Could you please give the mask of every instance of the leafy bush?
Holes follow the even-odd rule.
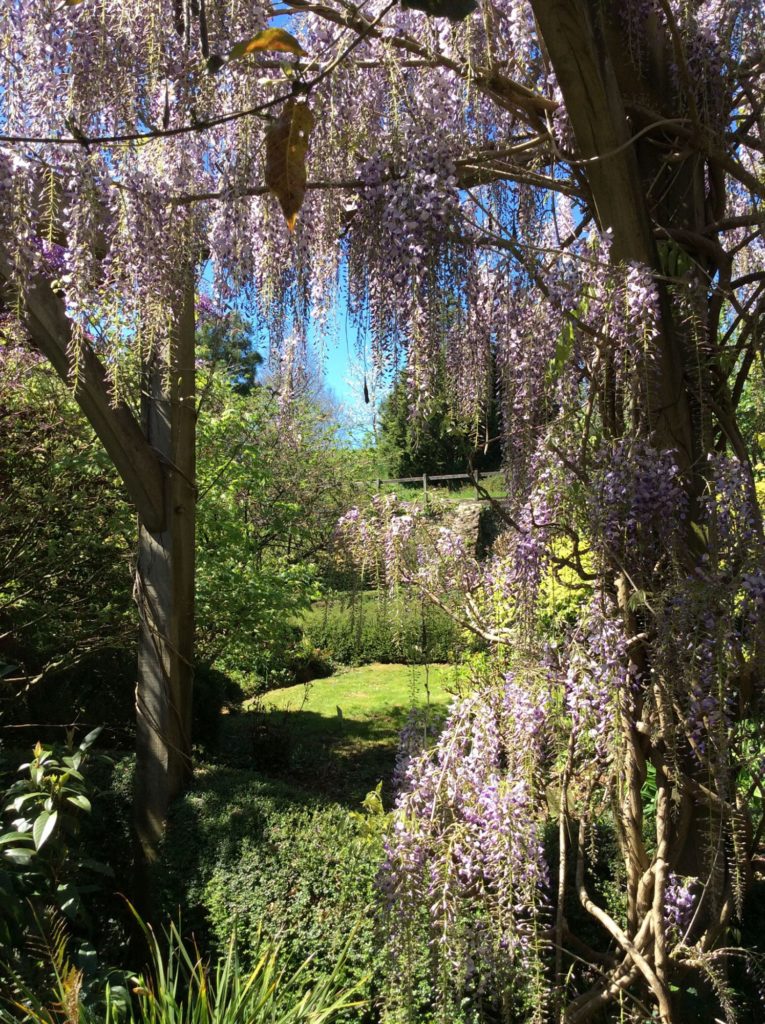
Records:
[[[394,598],[367,592],[330,598],[314,607],[303,619],[304,639],[336,662],[348,665],[366,664],[371,662],[420,664],[450,661],[465,645],[459,629],[450,617],[438,608],[405,595]]]
[[[0,421],[3,441],[0,450],[0,676],[7,676],[0,693],[0,711],[11,720],[74,721],[77,713],[80,698],[74,686],[68,696],[73,702],[55,700],[55,686],[64,671],[88,664],[85,679],[103,654],[109,659],[133,650],[136,627],[135,607],[130,596],[131,565],[134,518],[114,466],[77,409],[72,394],[61,383],[52,369],[28,352],[15,349],[0,341]],[[28,682],[55,676],[55,682],[35,701],[38,688]]]
[[[235,708],[239,706],[245,695],[241,686],[237,681],[225,673],[207,664],[199,664],[194,669],[194,686],[192,736],[194,742],[206,746],[214,744],[218,738],[221,713],[224,707]]]
[[[362,841],[347,810],[336,804],[324,803],[293,789],[239,770],[200,768],[196,785],[172,811],[155,878],[157,893],[164,913],[171,916],[184,906],[184,928],[222,954],[234,926],[238,933],[243,964],[254,965],[262,935],[278,940],[290,970],[312,957],[303,969],[309,984],[331,973],[354,932],[353,941],[339,971],[338,982],[354,986],[371,971],[379,955],[372,905],[375,893],[374,880],[381,853],[381,841]]]
[[[254,387],[247,395],[234,392],[225,373],[202,373],[200,379],[205,398],[198,425],[197,471],[199,487],[197,589],[197,648],[200,658],[228,672],[253,673],[263,678],[288,669],[292,652],[300,646],[300,634],[294,622],[319,595],[318,578],[338,518],[351,505],[354,495],[347,455],[321,409],[310,401],[294,403],[286,422],[270,389]]]
[[[310,638],[302,635],[299,629],[295,628],[294,639],[280,650],[272,652],[267,663],[262,663],[256,667],[254,672],[240,675],[240,684],[244,697],[254,697],[271,690],[292,686],[301,683],[307,683],[333,675],[339,662],[330,652],[313,645]]]
[[[115,831],[114,818],[105,816],[92,780],[99,767],[106,769],[106,758],[94,758],[91,748],[100,730],[94,730],[76,747],[71,741],[65,749],[49,749],[37,743],[31,761],[19,769],[21,776],[7,790],[0,805],[5,819],[0,825],[0,994],[21,993],[27,986],[39,991],[51,983],[55,951],[65,943],[88,988],[101,969],[96,949],[111,937],[113,946],[121,949],[116,933],[124,940],[107,877],[113,876],[111,868],[91,855],[96,846],[90,826],[94,818],[103,830]],[[91,801],[98,802],[98,813],[91,814]]]
[[[31,762],[21,765],[19,772],[24,774],[6,792],[2,800],[3,816],[12,820],[0,830],[0,935],[7,950],[22,944],[31,911],[41,913],[50,905],[72,920],[78,920],[85,914],[81,891],[83,876],[92,884],[92,872],[108,872],[107,868],[87,857],[77,841],[83,815],[91,812],[90,789],[83,772],[90,748],[101,730],[94,730],[76,747],[61,753],[36,744]]]
[[[125,972],[112,972],[118,983],[106,980],[96,987],[84,987],[84,972],[71,962],[62,932],[50,950],[53,983],[49,994],[23,986],[18,998],[7,1008],[0,1005],[0,1024],[59,1024],[64,1013],[67,1024],[146,1024],[243,1024],[325,1024],[343,1011],[361,1006],[353,988],[343,987],[338,979],[344,965],[344,950],[330,973],[310,982],[307,961],[290,972],[284,967],[281,947],[259,937],[253,952],[253,966],[245,970],[239,959],[233,934],[222,956],[210,962],[184,941],[177,927],[171,925],[162,940],[136,915],[149,949],[150,969],[132,976]]]

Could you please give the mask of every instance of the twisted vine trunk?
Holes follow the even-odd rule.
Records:
[[[693,527],[710,452],[726,443],[748,465],[724,375],[716,357],[718,324],[722,302],[709,283],[726,272],[722,249],[706,228],[724,214],[724,176],[713,150],[719,126],[705,122],[688,83],[671,75],[676,58],[671,27],[648,18],[641,62],[632,61],[630,43],[617,4],[588,0],[531,0],[545,50],[561,88],[582,161],[581,170],[600,229],[611,229],[614,262],[638,262],[653,269],[661,298],[657,372],[647,374],[643,387],[632,395],[631,421],[656,450],[674,450],[688,494],[688,524],[672,555],[678,567],[690,574],[705,545]],[[626,872],[627,920],[623,936],[581,890],[582,902],[621,946],[624,962],[609,989],[603,984],[572,1005],[564,1020],[583,1021],[617,993],[626,970],[642,974],[665,1024],[680,1021],[670,995],[671,959],[663,911],[668,872],[697,876],[706,882],[696,930],[709,947],[719,938],[732,909],[731,885],[723,845],[723,820],[733,812],[699,762],[668,765],[667,748],[683,726],[671,687],[654,656],[656,622],[650,609],[635,613],[630,599],[638,587],[650,593],[660,588],[661,579],[647,579],[644,568],[616,561],[606,570],[629,636],[632,677],[641,681],[638,693],[624,705],[622,720],[625,757],[615,815]],[[659,241],[678,247],[687,258],[686,292],[694,315],[679,317],[657,245]],[[601,421],[606,438],[623,438],[626,426],[617,401],[609,401],[607,372],[601,382]],[[649,854],[645,833],[643,790],[650,764],[656,777],[656,824]]]

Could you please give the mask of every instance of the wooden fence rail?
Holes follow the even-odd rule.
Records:
[[[482,480],[502,475],[502,471],[482,472],[471,474],[426,474],[401,478],[376,478],[372,480],[359,481],[360,484],[374,483],[378,493],[383,485],[396,484],[412,484],[421,483],[424,497],[427,502],[429,484],[447,481],[466,480],[477,484]],[[476,485],[476,500],[482,500],[482,495]],[[462,501],[471,499],[457,499],[450,500]]]

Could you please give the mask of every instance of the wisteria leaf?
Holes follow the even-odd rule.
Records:
[[[266,158],[265,183],[272,194],[276,196],[286,219],[289,230],[293,230],[305,196],[306,174],[306,159],[310,134],[314,124],[314,117],[307,103],[288,100],[278,118],[270,124],[266,131]]]
[[[557,341],[555,354],[548,367],[547,378],[550,383],[554,383],[559,380],[573,351],[574,341],[574,332],[573,327],[570,321],[565,322]]]
[[[690,524],[694,532],[704,546],[709,545],[709,529],[692,520]]]
[[[232,48],[229,54],[229,59],[233,60],[247,55],[254,52],[265,51],[287,52],[299,56],[307,56],[306,52],[295,37],[285,30],[280,28],[266,28],[248,40],[241,41]]]
[[[645,590],[640,589],[636,589],[629,595],[628,602],[629,609],[633,611],[637,611],[642,608],[649,606],[648,600],[648,596]]]

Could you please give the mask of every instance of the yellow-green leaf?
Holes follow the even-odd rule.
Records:
[[[306,175],[306,159],[310,133],[314,125],[314,117],[307,103],[290,99],[285,104],[279,116],[266,130],[266,159],[265,182],[269,190],[278,199],[289,228],[292,232],[305,195]]]
[[[285,30],[280,28],[268,28],[259,32],[251,39],[239,42],[230,50],[229,59],[233,60],[254,52],[267,51],[287,52],[299,56],[307,56],[306,52],[295,37]]]

